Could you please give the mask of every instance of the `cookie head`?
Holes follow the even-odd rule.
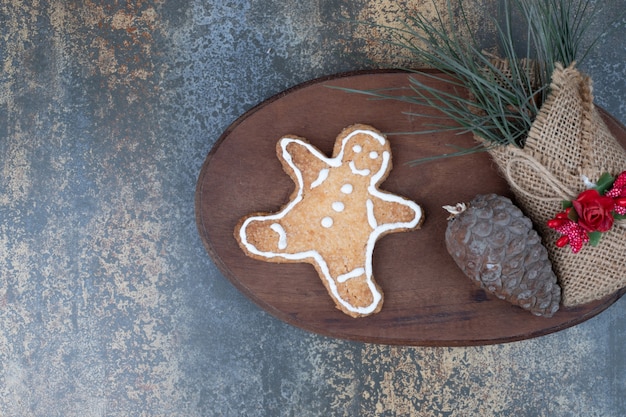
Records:
[[[348,134],[341,143],[341,149],[339,153],[341,156],[341,161],[349,166],[354,174],[364,176],[371,176],[378,173],[382,168],[386,171],[391,170],[390,158],[391,152],[389,143],[381,134],[374,134],[368,131],[357,131],[357,134]],[[344,133],[351,132],[350,130],[344,130]]]

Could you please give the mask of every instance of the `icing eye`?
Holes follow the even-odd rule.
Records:
[[[354,145],[352,149],[355,153],[360,153],[362,151],[362,147],[359,145]]]
[[[324,217],[321,222],[321,225],[326,228],[330,228],[333,224],[333,219],[330,217]]]
[[[341,212],[345,209],[345,205],[341,202],[337,201],[332,203],[332,209],[337,212]]]
[[[371,159],[377,159],[379,155],[378,154],[377,152],[373,151],[369,153],[370,160]]]
[[[352,193],[353,189],[353,186],[350,184],[345,184],[340,188],[341,192],[345,194],[349,194]]]

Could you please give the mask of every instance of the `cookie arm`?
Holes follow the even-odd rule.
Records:
[[[283,165],[283,169],[296,181],[301,180],[302,182],[301,186],[307,190],[321,184],[326,178],[331,167],[329,158],[328,158],[316,148],[303,139],[296,137],[284,137],[277,143],[277,156]]]
[[[410,229],[420,225],[423,216],[421,208],[414,202],[392,194],[381,193],[367,201],[368,221],[373,228],[384,225],[396,224],[402,228]]]

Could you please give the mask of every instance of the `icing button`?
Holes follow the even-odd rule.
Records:
[[[330,217],[324,217],[321,222],[321,225],[326,228],[330,228],[333,224],[333,219]]]

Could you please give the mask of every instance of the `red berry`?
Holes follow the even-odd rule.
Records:
[[[564,225],[565,221],[563,219],[555,218],[553,219],[552,219],[547,222],[547,226],[553,229],[556,229]]]
[[[569,244],[570,239],[569,238],[567,235],[563,235],[563,236],[559,238],[556,242],[556,246],[560,248],[564,247],[568,244]]]

